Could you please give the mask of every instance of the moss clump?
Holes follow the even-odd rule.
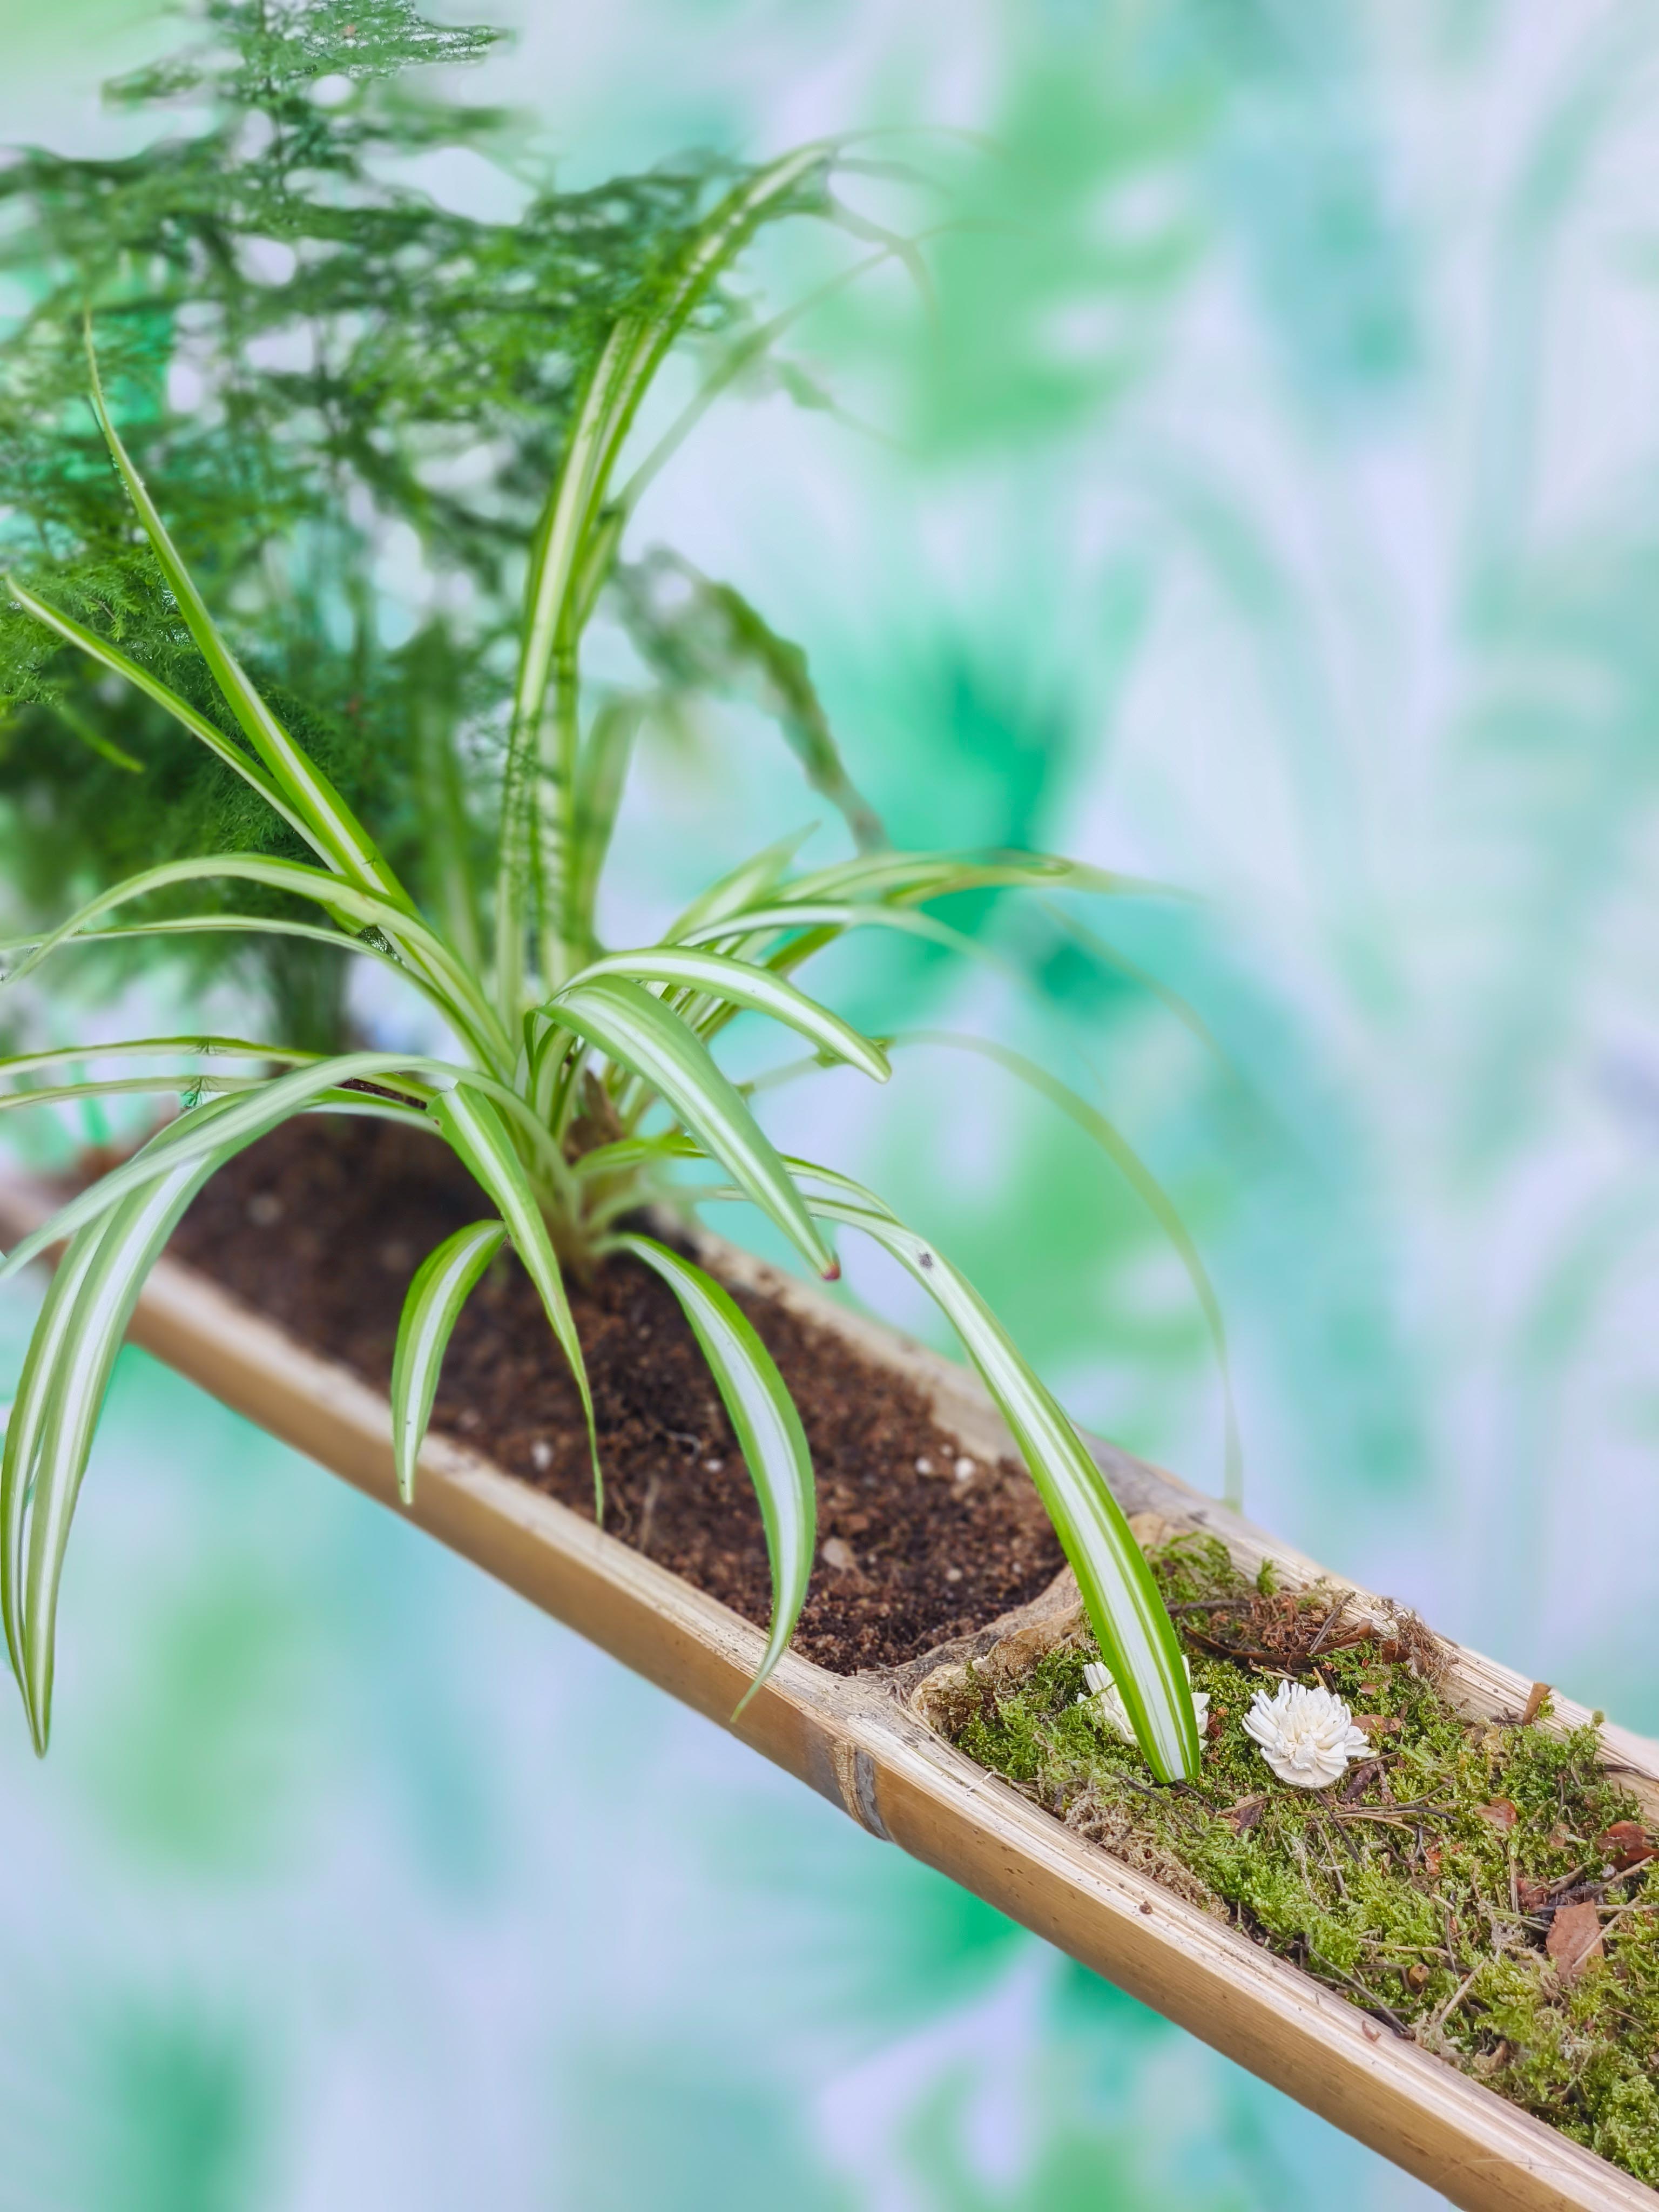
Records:
[[[1097,1654],[1085,1628],[1013,1679],[994,1663],[970,1669],[938,1710],[959,1747],[1072,1825],[1233,1923],[1368,2011],[1650,2185],[1659,2183],[1659,1858],[1644,1859],[1638,1805],[1603,1767],[1594,1729],[1548,1734],[1535,1725],[1470,1724],[1438,1689],[1438,1646],[1414,1621],[1348,1622],[1336,1589],[1284,1592],[1243,1577],[1216,1539],[1185,1536],[1152,1555],[1188,1648],[1194,1686],[1211,1696],[1208,1735],[1197,1784],[1155,1789],[1142,1759],[1079,1705],[1085,1664]],[[1284,1674],[1324,1684],[1348,1702],[1375,1748],[1330,1790],[1311,1794],[1278,1782],[1241,1725],[1255,1692]],[[1603,1929],[1601,1953],[1577,1968],[1546,1950],[1559,1910],[1589,1904]]]

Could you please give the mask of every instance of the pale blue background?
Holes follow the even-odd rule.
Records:
[[[994,138],[925,142],[940,189],[917,216],[969,219],[934,249],[937,319],[884,276],[802,329],[799,350],[870,434],[763,395],[716,416],[643,517],[805,641],[854,769],[904,838],[1042,842],[1186,885],[1199,902],[1102,914],[1115,945],[1191,998],[1224,1059],[1144,991],[1052,969],[1067,1018],[1038,1019],[1009,986],[894,958],[823,975],[856,1017],[988,1029],[1043,1048],[1100,1095],[1176,1192],[1217,1274],[1237,1353],[1252,1510],[1292,1540],[1635,1725],[1659,1730],[1654,1618],[1659,928],[1659,410],[1654,18],[1643,9],[1419,0],[1402,6],[623,0],[605,10],[550,6],[478,90],[532,104],[574,182],[697,142],[758,153],[843,125],[951,124]],[[1427,2193],[954,1891],[137,1355],[125,1358],[87,1489],[66,1586],[57,1742],[43,1768],[0,1711],[0,2205],[94,2212],[456,2207],[969,2212],[1406,2207]],[[1188,1285],[1153,1228],[1065,1130],[978,1063],[918,1053],[879,1099],[851,1083],[777,1099],[774,1127],[878,1181],[979,1278],[1081,1418],[1209,1485],[1219,1481],[1219,1401]],[[714,791],[693,757],[653,756],[611,915],[617,931],[811,808],[763,730],[739,719],[708,738],[743,774]],[[70,0],[8,29],[4,134],[113,148],[87,88],[172,35],[131,0]],[[777,297],[825,264],[821,242],[775,240],[761,259]],[[500,173],[453,163],[426,181],[480,207],[512,204]],[[861,1262],[854,1284],[910,1327],[924,1318]],[[3,1309],[14,1370],[27,1302]]]

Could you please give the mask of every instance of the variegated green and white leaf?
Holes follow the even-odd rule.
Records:
[[[691,946],[760,938],[788,931],[841,931],[868,927],[891,928],[972,956],[984,951],[975,940],[935,917],[908,908],[846,901],[817,901],[767,905],[704,923],[684,932],[676,941]]]
[[[506,1040],[477,982],[423,921],[374,893],[365,892],[325,870],[281,859],[222,853],[191,857],[148,868],[99,893],[33,945],[3,981],[10,985],[29,974],[61,945],[76,938],[102,915],[137,898],[191,881],[222,879],[246,882],[289,894],[319,906],[342,925],[378,930],[418,964],[410,969],[410,979],[437,1006],[460,1034],[493,1065],[512,1062]]]
[[[25,1684],[20,1615],[25,1517],[40,1435],[50,1406],[52,1381],[60,1370],[78,1291],[95,1256],[105,1224],[101,1216],[80,1230],[69,1243],[53,1274],[30,1339],[7,1424],[0,1474],[0,1606],[9,1660],[20,1687]]]
[[[7,1570],[22,1568],[21,1606],[13,1599],[20,1680],[37,1750],[44,1752],[49,1737],[58,1595],[69,1529],[113,1363],[145,1278],[192,1197],[219,1162],[212,1156],[175,1164],[118,1202],[77,1240],[65,1262],[70,1278],[64,1298],[52,1314],[52,1348],[28,1376],[31,1403],[14,1410],[22,1415],[15,1447],[9,1431],[1,1482],[6,1491]],[[26,1563],[21,1501],[28,1498]]]
[[[135,900],[185,883],[224,878],[248,882],[288,893],[325,908],[343,927],[351,920],[377,927],[403,918],[380,901],[356,892],[337,876],[306,863],[232,853],[195,854],[146,868],[98,891],[53,928],[30,940],[31,950],[3,979],[9,983],[23,979],[60,945],[80,934],[100,916]]]
[[[197,1097],[246,1091],[260,1086],[267,1079],[258,1075],[204,1074],[200,1070],[122,1078],[81,1079],[64,1085],[27,1088],[0,1095],[0,1113],[122,1096],[165,1097],[184,1093]]]
[[[391,1393],[395,1466],[400,1498],[405,1504],[413,1502],[417,1461],[432,1411],[443,1357],[465,1300],[507,1237],[507,1225],[500,1220],[485,1220],[455,1231],[429,1255],[413,1278],[401,1315],[395,1351]]]
[[[315,1053],[291,1050],[257,1042],[218,1035],[198,1034],[109,1041],[45,1048],[0,1057],[0,1073],[13,1073],[67,1060],[88,1061],[114,1058],[179,1056],[206,1056],[248,1057],[286,1063],[309,1062],[322,1056]]]
[[[603,1490],[592,1396],[584,1360],[559,1265],[536,1194],[495,1104],[471,1084],[463,1082],[434,1103],[434,1115],[459,1157],[498,1208],[514,1246],[538,1291],[578,1387],[588,1432],[595,1485],[596,1509],[602,1516]]]
[[[263,767],[164,683],[86,625],[39,598],[9,574],[3,580],[16,605],[87,655],[150,698],[248,784],[325,860],[330,854],[298,808],[290,805]]]
[[[623,1174],[642,1165],[686,1160],[707,1160],[709,1156],[696,1140],[676,1130],[654,1136],[624,1138],[586,1152],[574,1164],[573,1171],[579,1182],[592,1182],[611,1175]]]
[[[557,1125],[557,1102],[571,1053],[581,1049],[568,1030],[559,1026],[545,1010],[536,1009],[526,1016],[525,1024],[527,1040],[523,1066],[522,1085],[534,1112],[550,1127]]]
[[[832,1279],[839,1268],[773,1146],[736,1090],[693,1032],[641,985],[620,975],[605,975],[568,988],[552,1001],[549,1011],[591,1044],[648,1084],[711,1155],[719,1160],[818,1272]]]
[[[665,943],[681,942],[704,924],[719,921],[752,905],[757,900],[771,900],[783,879],[791,860],[818,825],[811,823],[751,856],[705,889],[687,907],[665,933]]]
[[[956,1330],[1012,1432],[1078,1579],[1091,1625],[1123,1696],[1139,1741],[1157,1777],[1166,1782],[1195,1777],[1200,1755],[1195,1718],[1177,1638],[1146,1561],[1109,1487],[1064,1412],[1021,1356],[977,1291],[927,1241],[887,1215],[842,1200],[815,1200],[815,1209],[869,1236],[891,1255],[934,1299]]]
[[[730,1294],[703,1271],[655,1240],[629,1233],[615,1239],[615,1247],[631,1253],[666,1281],[682,1306],[714,1378],[756,1489],[763,1513],[773,1587],[773,1616],[769,1638],[758,1670],[733,1716],[734,1720],[769,1675],[787,1647],[804,1604],[816,1549],[816,1493],[810,1452],[799,1415],[770,1354]]]
[[[562,468],[532,543],[502,803],[501,862],[496,904],[497,997],[504,1021],[516,1021],[533,855],[540,880],[544,944],[568,945],[574,933],[572,842],[577,744],[574,669],[581,620],[604,580],[602,566],[592,557],[601,543],[613,554],[620,532],[606,526],[605,507],[611,476],[638,406],[664,356],[723,269],[769,215],[788,204],[805,179],[825,164],[830,149],[816,145],[787,155],[738,185],[708,215],[689,241],[677,268],[665,271],[649,307],[620,316],[578,401]],[[556,672],[555,712],[544,712],[549,682]]]
[[[1200,1754],[1196,1723],[1180,1645],[1154,1579],[1119,1505],[1070,1421],[973,1286],[929,1243],[903,1225],[878,1199],[851,1179],[805,1161],[792,1162],[802,1179],[823,1187],[808,1199],[814,1211],[870,1237],[902,1265],[950,1320],[1011,1430],[1079,1581],[1091,1624],[1121,1688],[1141,1747],[1159,1779],[1170,1782],[1196,1775]],[[739,1193],[724,1190],[699,1195],[732,1198]]]
[[[1068,890],[1105,895],[1170,895],[1166,886],[1050,854],[1010,850],[953,852],[879,852],[861,854],[801,876],[786,886],[782,896],[791,901],[848,898],[915,902],[977,889],[1032,887],[1052,891]]]
[[[409,1060],[393,1054],[365,1052],[336,1056],[266,1081],[255,1091],[230,1100],[216,1100],[182,1114],[164,1133],[166,1148],[157,1140],[70,1200],[45,1224],[21,1239],[0,1263],[0,1279],[11,1274],[88,1222],[109,1212],[114,1206],[182,1161],[213,1153],[223,1158],[348,1081],[374,1078],[392,1081],[412,1066]],[[440,1063],[416,1063],[452,1075],[457,1072]]]
[[[891,1071],[885,1055],[877,1045],[787,981],[768,970],[720,954],[675,946],[660,946],[605,956],[584,969],[568,988],[574,988],[599,975],[623,975],[641,982],[661,982],[699,992],[736,1006],[760,1012],[811,1040],[825,1054],[854,1066],[874,1080],[885,1081]]]
[[[412,911],[407,895],[356,816],[324,773],[282,726],[224,641],[107,413],[88,339],[93,403],[105,439],[162,572],[214,680],[286,804],[301,817],[308,836],[352,882],[407,911]]]
[[[146,922],[77,930],[70,941],[77,947],[218,933],[297,938],[326,945],[346,955],[374,960],[433,1001],[436,996],[432,984],[369,935],[347,935],[337,927],[275,915],[263,915],[216,910],[210,913],[160,917]],[[42,941],[42,932],[0,939],[0,958],[34,951]]]

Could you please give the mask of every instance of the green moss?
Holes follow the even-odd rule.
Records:
[[[1409,1624],[1329,1649],[1319,1638],[1335,1592],[1276,1593],[1269,1575],[1249,1583],[1215,1539],[1183,1537],[1153,1554],[1153,1565],[1171,1606],[1227,1605],[1179,1613],[1195,1686],[1211,1696],[1209,1735],[1197,1784],[1152,1789],[1144,1761],[1079,1705],[1085,1664],[1097,1654],[1085,1636],[1043,1655],[1018,1682],[969,1669],[951,1730],[963,1749],[1072,1824],[1165,1879],[1324,1983],[1645,2183],[1659,2185],[1659,1860],[1616,1874],[1605,1832],[1639,1809],[1603,1766],[1594,1729],[1553,1735],[1534,1725],[1470,1724],[1437,1689],[1435,1645]],[[1241,1725],[1255,1692],[1282,1672],[1325,1682],[1372,1725],[1376,1753],[1328,1792],[1308,1793],[1278,1782]],[[1588,1900],[1602,1910],[1606,1954],[1565,1980],[1544,1949],[1555,1905]]]

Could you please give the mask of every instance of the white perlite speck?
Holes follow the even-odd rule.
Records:
[[[1137,1740],[1123,1699],[1108,1668],[1097,1662],[1090,1662],[1085,1667],[1085,1692],[1079,1694],[1076,1702],[1127,1744],[1134,1745]],[[1200,1736],[1204,1733],[1208,1714],[1209,1693],[1197,1691],[1193,1697]],[[1183,1662],[1190,1684],[1190,1662]]]
[[[1272,1697],[1259,1689],[1242,1726],[1258,1745],[1273,1773],[1286,1784],[1310,1790],[1324,1789],[1340,1778],[1350,1760],[1370,1750],[1368,1739],[1353,1723],[1349,1705],[1325,1687],[1306,1686],[1283,1680]]]

